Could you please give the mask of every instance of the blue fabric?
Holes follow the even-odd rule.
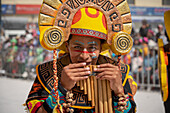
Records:
[[[55,98],[54,99],[55,94],[54,89],[53,89],[46,100],[47,103],[51,109],[55,109],[54,108],[57,104],[57,102]],[[57,89],[59,95],[60,101],[59,100],[60,104],[65,103],[65,96]]]

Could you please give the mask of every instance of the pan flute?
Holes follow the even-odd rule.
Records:
[[[96,68],[96,65],[91,65],[87,67],[91,68],[90,69],[91,73],[89,77],[87,78],[89,79],[79,81],[78,83],[77,81],[77,86],[79,86],[81,91],[82,90],[83,90],[85,95],[89,96],[88,97],[88,101],[91,102],[92,107],[95,107],[95,113],[113,113],[112,106],[112,96],[111,91],[110,84],[108,80],[103,80],[97,79],[93,72],[94,68]]]

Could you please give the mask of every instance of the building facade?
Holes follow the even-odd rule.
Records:
[[[39,10],[41,6],[43,0],[2,0],[1,3],[2,19],[1,26],[5,29],[6,33],[4,34],[8,35],[12,34],[19,33],[19,31],[23,31],[20,33],[22,34],[26,31],[22,30],[25,29],[25,25],[29,23],[38,23],[38,16]],[[141,20],[145,19],[149,21],[152,25],[154,28],[159,23],[163,23],[163,15],[166,10],[170,10],[170,0],[127,0],[129,4],[132,16],[132,20],[136,29],[138,30],[139,26],[141,26]]]

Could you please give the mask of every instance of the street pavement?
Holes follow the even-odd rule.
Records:
[[[25,101],[33,83],[33,81],[29,80],[16,79],[12,78],[0,77],[0,113],[25,113],[24,108],[22,105]],[[135,94],[135,99],[137,106],[137,113],[164,113],[164,109],[161,96],[161,94],[158,90],[157,92],[137,91],[136,96]]]

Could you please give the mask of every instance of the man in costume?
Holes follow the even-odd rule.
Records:
[[[165,45],[162,38],[161,38],[159,39],[158,40],[159,50],[158,54],[159,52],[158,62],[159,60],[158,68],[159,66],[159,75],[161,88],[162,96],[164,102],[165,110],[166,113],[170,113],[170,93],[169,95],[170,87],[170,41],[169,43]],[[164,20],[166,31],[168,36],[167,38],[169,37],[170,39],[170,10],[164,13]]]
[[[36,68],[37,76],[35,80],[26,102],[27,107],[31,113],[48,113],[52,112],[57,113],[65,112],[86,113],[113,113],[111,112],[120,113],[122,112],[127,113],[134,113],[136,110],[136,105],[133,98],[137,90],[137,86],[133,79],[129,74],[129,66],[122,63],[120,63],[120,56],[128,53],[132,46],[132,39],[129,34],[130,34],[132,25],[130,11],[126,0],[116,0],[112,1],[108,0],[98,1],[75,1],[65,0],[67,1],[49,0],[44,0],[40,12],[39,18],[40,38],[40,42],[43,47],[48,50],[54,50],[54,56],[53,61],[38,65]],[[109,49],[116,54],[119,55],[118,61],[99,54]],[[57,53],[56,48],[66,53],[57,59]]]

